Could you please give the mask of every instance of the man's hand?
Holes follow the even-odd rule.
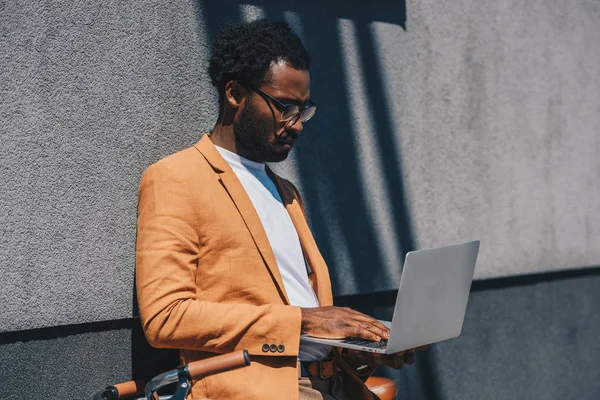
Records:
[[[341,339],[349,337],[358,337],[370,340],[377,341],[384,339],[388,339],[389,333],[389,329],[376,319],[346,307],[341,307],[327,306],[329,307],[305,308],[301,308],[302,314],[302,322],[301,331],[311,336],[329,339]]]
[[[363,365],[374,366],[385,365],[397,369],[401,368],[405,364],[412,365],[415,360],[415,351],[420,351],[425,350],[429,347],[427,345],[403,351],[388,355],[361,351],[350,349],[346,350],[345,354],[345,358],[348,363],[355,368]]]

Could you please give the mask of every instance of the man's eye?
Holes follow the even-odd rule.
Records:
[[[290,107],[286,107],[283,113],[283,117],[289,117],[299,112],[299,107],[297,106],[288,106]]]

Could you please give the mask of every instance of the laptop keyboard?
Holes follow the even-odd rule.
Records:
[[[389,340],[383,339],[379,341],[372,341],[360,338],[347,338],[342,341],[345,343],[362,346],[380,349],[384,349],[387,347],[388,341]]]

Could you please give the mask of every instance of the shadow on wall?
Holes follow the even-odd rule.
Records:
[[[357,1],[345,1],[342,8],[339,1],[252,1],[246,2],[207,0],[199,0],[199,28],[211,43],[224,24],[252,20],[260,17],[288,22],[301,38],[311,55],[311,96],[319,105],[319,113],[306,127],[295,151],[297,176],[307,205],[312,229],[324,257],[331,267],[330,271],[335,294],[351,295],[389,290],[389,275],[383,258],[372,210],[369,203],[369,185],[361,168],[361,142],[357,138],[357,118],[362,118],[352,106],[357,104],[368,114],[370,123],[369,131],[360,133],[369,135],[381,164],[375,176],[386,189],[387,203],[393,204],[390,224],[397,252],[402,257],[414,247],[409,215],[406,205],[400,155],[393,130],[393,120],[386,106],[385,84],[376,49],[377,44],[372,27],[372,22],[382,22],[406,28],[406,5],[404,1],[379,1],[372,5]],[[147,365],[155,363],[172,362],[175,355],[166,351],[148,359],[148,348],[139,332],[134,338],[133,377],[148,375]],[[428,357],[424,353],[419,360],[422,390],[427,399],[439,398],[433,377]],[[344,43],[349,39],[353,42],[353,55],[357,62],[353,68],[347,67]],[[366,303],[348,304],[365,312],[377,313],[378,305]],[[354,98],[355,93],[348,86],[353,79],[364,82],[361,89],[362,98]],[[348,265],[341,265],[340,260],[348,261]],[[345,253],[342,257],[336,256],[340,251]]]
[[[400,155],[393,130],[393,122],[386,106],[385,85],[376,50],[376,42],[371,23],[382,22],[405,28],[406,6],[404,1],[379,1],[371,5],[358,1],[337,2],[332,0],[295,2],[259,1],[242,2],[205,0],[199,2],[199,29],[204,30],[208,40],[212,41],[221,27],[227,23],[251,20],[261,17],[288,22],[301,38],[311,55],[311,96],[319,106],[319,113],[305,128],[295,150],[297,182],[302,189],[312,229],[323,255],[330,266],[334,295],[345,295],[374,292],[391,289],[389,266],[382,257],[381,235],[386,235],[402,259],[414,246],[405,198]],[[376,226],[374,207],[370,199],[373,181],[365,172],[364,147],[357,134],[365,135],[377,155],[378,168],[367,166],[379,186],[386,188],[381,200],[393,206],[385,218],[389,231]],[[363,82],[360,88],[361,98],[355,98],[356,92],[350,89],[352,81]],[[347,66],[348,39],[351,43],[350,57],[356,59],[356,65]],[[371,121],[365,130],[360,118]]]

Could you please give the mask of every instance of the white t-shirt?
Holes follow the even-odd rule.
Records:
[[[309,282],[307,268],[297,232],[276,188],[275,184],[266,173],[265,164],[251,161],[225,149],[215,146],[221,155],[233,170],[247,193],[260,219],[271,246],[291,305],[307,308],[319,306],[317,298]],[[299,361],[307,361],[320,360],[329,354],[331,347],[325,345],[300,343]]]

